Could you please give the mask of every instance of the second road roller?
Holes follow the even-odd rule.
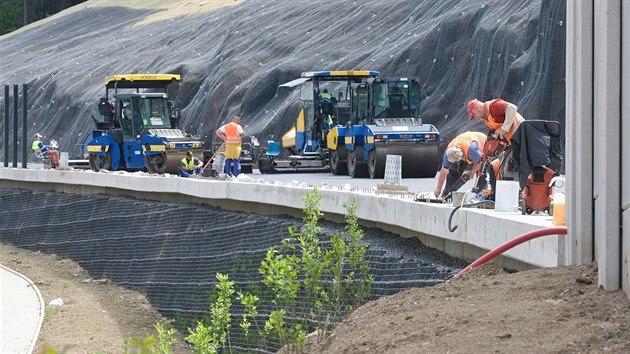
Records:
[[[440,134],[434,125],[423,123],[419,115],[421,98],[419,80],[415,78],[399,77],[380,77],[379,71],[313,71],[302,73],[300,78],[280,86],[290,88],[301,86],[300,99],[302,106],[294,125],[282,138],[280,142],[268,141],[266,157],[258,160],[261,173],[287,172],[330,171],[336,175],[349,175],[353,177],[383,178],[387,155],[402,155],[402,178],[421,178],[434,177],[439,167],[438,149]]]
[[[180,81],[180,76],[173,74],[132,74],[111,76],[105,79],[105,96],[100,99],[97,109],[93,110],[92,115],[97,127],[86,139],[86,151],[88,155],[90,169],[97,172],[103,170],[147,171],[151,173],[177,173],[177,167],[187,151],[191,150],[197,156],[202,156],[203,144],[201,137],[188,134],[178,128],[179,117],[178,112],[172,101],[168,99],[168,86]]]

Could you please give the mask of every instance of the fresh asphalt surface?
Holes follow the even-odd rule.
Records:
[[[385,184],[384,179],[357,178],[353,178],[349,176],[335,176],[328,172],[314,173],[300,173],[266,174],[260,174],[258,170],[254,170],[254,173],[248,176],[254,179],[262,179],[266,181],[278,181],[290,183],[294,181],[301,183],[306,183],[310,185],[322,185],[339,186],[348,185],[352,187],[367,189],[376,188],[378,184]],[[426,193],[433,192],[437,185],[437,177],[432,178],[402,178],[400,184],[408,187],[409,192],[416,193]],[[469,181],[470,187],[464,186],[462,190],[472,189],[472,181]]]

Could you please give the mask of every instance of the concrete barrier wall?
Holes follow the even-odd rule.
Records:
[[[404,237],[417,237],[427,245],[457,257],[472,260],[507,241],[527,232],[552,226],[551,217],[544,215],[527,215],[479,209],[459,209],[453,220],[453,225],[459,225],[453,233],[448,231],[448,220],[453,208],[448,205],[418,202],[408,197],[379,195],[369,191],[362,192],[333,186],[317,186],[322,200],[320,208],[326,218],[338,222],[343,220],[344,204],[357,203],[356,215],[364,225],[394,232]],[[86,171],[29,170],[10,168],[0,168],[0,188],[42,189],[84,194],[100,193],[131,196],[144,199],[192,202],[218,206],[225,209],[268,214],[285,214],[301,217],[304,204],[302,197],[314,187],[305,184],[293,183],[262,183],[254,181],[222,181],[206,179],[188,179],[171,176],[154,176],[142,173],[129,174],[124,172],[98,173]],[[507,267],[517,269],[536,267],[553,267],[564,263],[564,236],[549,236],[530,241],[510,250],[498,262]]]

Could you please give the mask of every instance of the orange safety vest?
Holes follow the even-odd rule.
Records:
[[[485,103],[485,108],[488,113],[484,121],[485,125],[491,130],[495,131],[503,126],[503,122],[498,122],[491,114],[490,105],[499,99],[495,99]],[[524,118],[517,112],[514,119],[509,132],[506,133],[506,138],[509,142],[513,134],[520,124]]]
[[[241,142],[241,137],[238,133],[238,129],[239,125],[233,122],[230,123],[225,125],[224,128],[226,134],[226,138],[225,142],[227,143],[234,144],[240,144]]]
[[[477,141],[479,148],[483,149],[487,139],[487,136],[483,133],[479,132],[466,132],[457,136],[451,141],[447,147],[447,149],[455,146],[461,149],[466,160],[468,164],[474,164],[474,162],[468,159],[468,151],[472,142]]]

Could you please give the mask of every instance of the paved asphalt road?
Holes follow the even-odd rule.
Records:
[[[349,185],[356,187],[370,189],[384,183],[384,179],[356,178],[352,178],[348,176],[336,176],[326,172],[320,173],[295,173],[273,174],[260,174],[258,170],[254,170],[254,174],[250,175],[253,179],[263,179],[267,181],[277,181],[288,182],[297,181],[301,183],[307,183],[313,185],[320,185],[324,184],[336,186]],[[417,193],[430,192],[434,190],[437,184],[437,178],[414,178],[410,179],[402,179],[400,184],[408,186],[410,192]]]

